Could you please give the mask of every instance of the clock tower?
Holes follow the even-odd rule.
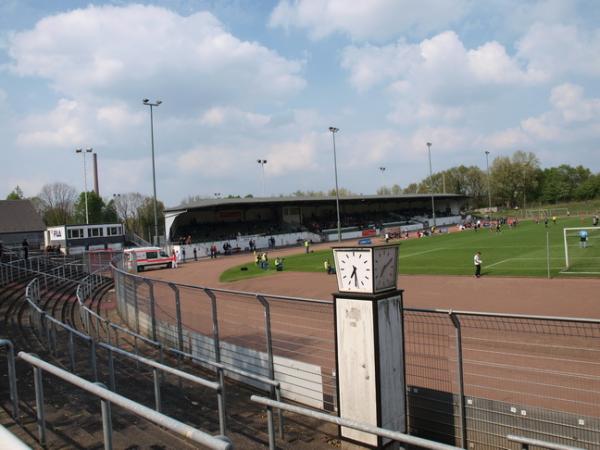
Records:
[[[397,288],[398,258],[398,245],[370,245],[354,247],[337,247],[333,248],[338,286],[338,292],[333,295],[336,332],[336,361],[338,404],[340,417],[400,432],[406,432],[406,395],[404,359],[403,306],[403,291]],[[341,427],[340,432],[342,438],[350,442],[375,448],[384,448],[390,441],[372,434]]]

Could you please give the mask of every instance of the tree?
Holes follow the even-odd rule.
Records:
[[[588,181],[593,176],[588,169],[581,166],[573,167],[564,164],[557,167],[550,168],[543,171],[541,181],[540,197],[542,201],[550,203],[573,200],[579,196],[583,195],[581,190],[577,195],[578,188]],[[589,195],[589,188],[594,185],[593,180],[591,184],[587,186]]]
[[[105,206],[104,200],[93,191],[87,192],[87,210],[90,224],[99,223],[103,223],[103,214]],[[86,196],[84,192],[81,192],[74,206],[74,219],[76,223],[82,224],[86,224]]]
[[[526,198],[534,198],[538,183],[539,161],[534,153],[518,151],[513,154],[512,158],[506,157],[498,157],[494,159],[491,169],[491,180],[493,197],[501,203],[508,207],[512,207],[524,204]]]
[[[576,188],[574,192],[574,198],[577,200],[587,200],[595,198],[600,197],[600,172],[599,174],[591,176]]]
[[[7,195],[6,200],[20,200],[24,199],[24,195],[23,192],[19,186],[18,185]]]
[[[154,200],[150,197],[145,197],[142,205],[138,208],[137,213],[139,224],[138,233],[152,243],[152,237],[154,234]],[[164,235],[164,220],[160,220],[164,215],[164,210],[165,208],[163,202],[157,200],[158,234],[160,235]]]
[[[77,194],[75,188],[64,183],[57,182],[44,185],[41,190],[38,196],[40,202],[43,218],[47,226],[65,225],[72,221],[72,217],[74,204]]]
[[[114,199],[111,199],[105,206],[102,211],[102,221],[105,223],[115,223],[119,222],[118,214],[117,213]]]
[[[133,232],[141,236],[143,232],[143,230],[140,224],[139,216],[139,212],[147,197],[146,197],[139,193],[135,192],[118,194],[113,197],[113,204],[119,219],[125,224],[125,228],[130,232]]]

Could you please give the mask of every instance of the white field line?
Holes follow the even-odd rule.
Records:
[[[600,274],[600,272],[595,272],[577,271],[562,271],[559,273],[564,274],[574,275],[585,274]]]
[[[444,250],[448,249],[444,247],[442,248],[438,248],[425,251],[421,252],[414,253],[410,254],[402,255],[402,254],[397,258],[401,259],[420,255],[438,251]]]
[[[485,266],[486,265],[482,266],[487,269],[488,268],[493,267],[500,264],[510,261],[516,258],[508,258],[503,260],[502,260],[492,264]]]

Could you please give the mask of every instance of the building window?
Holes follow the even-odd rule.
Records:
[[[113,236],[120,235],[121,233],[121,227],[119,226],[116,226],[112,227],[107,227],[107,236]]]
[[[83,232],[85,231],[81,228],[76,228],[72,229],[68,229],[67,231],[67,235],[68,239],[79,239],[84,237]]]
[[[103,229],[101,228],[90,228],[89,231],[89,236],[92,237],[102,237],[103,235]]]

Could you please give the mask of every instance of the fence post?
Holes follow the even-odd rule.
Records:
[[[74,349],[74,345],[73,332],[69,330],[69,338],[68,342],[69,356],[71,368],[72,373],[75,373],[75,366]]]
[[[135,315],[136,333],[140,334],[139,313],[139,309],[137,292],[137,288],[138,284],[136,279],[134,277],[133,280],[133,295],[134,307]]]
[[[216,297],[210,289],[203,289],[211,301],[211,313],[213,325],[213,343],[215,355],[215,362],[221,363],[220,344],[219,331],[218,316],[216,300]],[[224,372],[222,367],[216,369],[220,386],[220,390],[218,393],[218,404],[220,419],[220,433],[224,436],[226,427],[225,402],[225,391]]]
[[[13,413],[13,417],[15,421],[19,422],[19,417],[18,394],[16,380],[15,360],[14,351],[14,347],[11,341],[4,339],[0,339],[0,346],[7,346],[7,353],[8,375],[9,381],[10,397],[12,404]]]
[[[267,300],[261,295],[257,295],[256,298],[260,302],[264,309],[265,321],[265,333],[267,350],[268,360],[269,377],[273,381],[275,381],[275,374],[274,363],[273,348],[271,328],[270,306]],[[283,437],[283,414],[280,408],[278,409],[279,425],[279,433],[280,437]],[[270,389],[271,398],[276,400],[276,392],[275,387],[271,384]],[[274,426],[272,422],[273,418],[271,413],[270,420],[270,426]]]
[[[110,390],[114,392],[116,392],[116,382],[115,378],[114,361],[114,356],[112,351],[109,347],[108,352],[108,360],[109,376]]]
[[[112,450],[112,430],[111,407],[110,402],[106,400],[102,399],[101,402],[101,408],[102,418],[103,430],[104,450]],[[107,387],[101,383],[96,382],[97,385],[103,388]]]
[[[549,233],[547,230],[546,235],[546,243],[547,263],[547,278],[549,279],[551,278],[550,263],[550,250],[549,237]]]
[[[90,338],[90,351],[93,380],[97,382],[98,380],[97,366],[96,349],[96,344],[95,340],[91,337]]]
[[[145,280],[145,281],[149,287],[150,304],[151,314],[152,337],[155,342],[157,339],[156,326],[155,303],[154,291],[154,287],[153,283],[149,280]]]
[[[462,448],[467,448],[467,434],[466,413],[464,389],[464,376],[463,363],[462,340],[462,333],[460,321],[456,314],[450,311],[449,316],[456,330],[457,363],[459,390],[459,405],[461,425],[461,438]]]
[[[160,380],[160,375],[157,368],[153,368],[154,391],[155,397],[155,408],[157,412],[161,412],[161,401]]]
[[[180,295],[179,288],[173,283],[168,283],[169,286],[174,292],[175,297],[176,315],[177,337],[178,341],[178,349],[183,352],[183,331],[181,314]]]
[[[34,380],[36,403],[36,409],[37,425],[40,444],[42,447],[46,447],[46,428],[45,423],[44,400],[43,385],[42,374],[42,370],[37,367],[33,367],[34,376]]]

